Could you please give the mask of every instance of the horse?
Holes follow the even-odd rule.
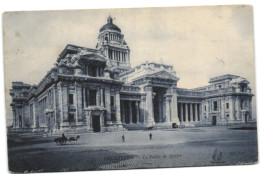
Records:
[[[77,143],[78,139],[80,139],[80,136],[78,135],[75,137],[70,137],[69,140],[70,144],[73,140],[74,141]]]

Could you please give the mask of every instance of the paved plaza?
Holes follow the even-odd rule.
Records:
[[[43,171],[47,172],[62,171],[73,171],[96,170],[139,168],[168,167],[195,166],[221,165],[242,164],[249,164],[257,161],[257,130],[235,130],[224,127],[205,127],[203,128],[196,128],[174,129],[147,131],[134,131],[80,134],[80,138],[77,144],[58,145],[52,141],[56,136],[45,137],[38,135],[31,136],[31,134],[17,135],[13,134],[9,135],[9,148],[8,152],[9,158],[9,169],[14,172],[24,172]],[[77,135],[67,135],[65,132],[65,136],[69,137]],[[150,133],[152,134],[152,139],[148,138]],[[125,142],[121,141],[124,134]]]

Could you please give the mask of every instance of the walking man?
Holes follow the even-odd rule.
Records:
[[[150,133],[149,136],[150,140],[152,140],[152,133]]]
[[[125,137],[123,133],[122,140],[124,143],[125,141]]]

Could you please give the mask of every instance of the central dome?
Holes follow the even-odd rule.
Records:
[[[107,20],[107,24],[106,24],[100,28],[100,32],[101,32],[105,30],[115,30],[119,32],[121,32],[121,29],[117,26],[114,24],[113,25],[113,20],[111,16],[109,16]]]

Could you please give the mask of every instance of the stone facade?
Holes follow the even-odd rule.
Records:
[[[194,89],[183,89],[177,87],[178,78],[172,66],[162,64],[147,62],[133,68],[130,65],[130,50],[125,41],[120,29],[113,22],[112,18],[108,17],[107,24],[101,28],[96,49],[92,49],[68,44],[58,57],[54,66],[45,76],[38,85],[31,85],[20,82],[13,82],[10,91],[12,97],[12,101],[11,105],[13,113],[13,130],[34,131],[62,131],[74,129],[88,132],[119,131],[125,129],[139,129],[156,126],[158,128],[168,128],[174,126],[223,125],[227,123],[247,123],[252,120],[252,99],[253,95],[246,79],[235,75],[227,75],[211,78],[208,86]]]

